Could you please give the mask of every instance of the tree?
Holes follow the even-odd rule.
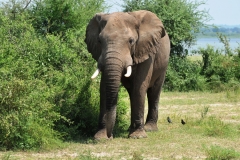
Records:
[[[186,48],[194,44],[196,40],[196,34],[194,34],[199,32],[201,28],[205,26],[204,22],[208,21],[210,17],[209,16],[207,11],[198,9],[199,6],[206,3],[203,1],[198,1],[200,2],[195,1],[181,0],[125,0],[123,5],[124,11],[131,11],[143,9],[144,10],[148,10],[153,12],[162,20],[171,40],[171,55],[187,56],[188,52]]]
[[[10,1],[2,2],[0,5],[1,10],[4,14],[9,16],[9,18],[14,19],[16,18],[16,14],[17,15],[24,12],[28,7],[32,0],[8,0]]]
[[[35,3],[34,3],[29,11],[32,17],[34,29],[35,27],[39,33],[48,34],[48,33],[53,34],[51,33],[58,34],[65,34],[66,31],[70,29],[76,29],[85,28],[86,25],[88,21],[96,12],[100,12],[104,10],[103,2],[105,2],[102,0],[35,0]]]

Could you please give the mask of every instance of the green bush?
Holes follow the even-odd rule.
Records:
[[[0,96],[1,108],[0,113],[1,117],[0,122],[0,131],[1,129],[0,138],[0,146],[7,149],[16,148],[25,149],[34,148],[38,148],[38,146],[44,146],[50,144],[54,142],[58,142],[58,132],[53,130],[54,122],[59,119],[60,115],[54,111],[55,106],[52,102],[46,101],[46,98],[50,98],[53,95],[46,84],[42,83],[42,81],[37,80],[33,81],[29,80],[22,80],[14,78],[9,80],[11,82],[1,79],[0,92]]]
[[[120,89],[118,96],[117,112],[116,121],[113,133],[114,136],[122,136],[128,129],[130,125],[130,115],[128,114],[126,114],[130,112],[130,101],[129,96],[125,88],[121,86]]]
[[[39,34],[41,29],[35,26],[35,22],[41,25],[40,19],[35,19],[40,13],[40,9],[35,7],[44,7],[41,3],[47,2],[52,5],[54,1],[36,1],[36,3],[25,11],[15,13],[13,18],[10,8],[0,8],[0,24],[0,40],[1,44],[0,51],[0,149],[37,149],[58,146],[61,140],[72,140],[80,137],[91,136],[96,132],[98,120],[99,108],[99,79],[93,82],[90,78],[95,69],[96,63],[86,49],[84,41],[87,22],[93,15],[101,9],[102,5],[102,0],[95,4],[93,0],[88,3],[85,1],[81,1],[81,5],[87,4],[88,8],[80,7],[75,14],[81,14],[80,19],[72,19],[79,23],[74,26],[65,28],[44,34]],[[119,101],[117,123],[116,128],[120,128],[120,132],[127,127],[125,119],[127,108],[124,102]],[[43,10],[47,13],[52,8],[48,6]],[[73,4],[65,2],[62,6]],[[57,9],[60,15],[62,8]],[[125,95],[121,90],[120,96]],[[59,6],[54,5],[55,9]],[[32,11],[37,8],[36,12]],[[46,16],[45,12],[42,16]],[[74,18],[70,16],[67,18]],[[75,18],[79,16],[75,15]]]
[[[169,65],[167,71],[166,77],[164,85],[164,89],[168,91],[199,91],[205,90],[205,81],[204,77],[199,74],[201,70],[201,66],[200,62],[196,61],[193,62],[186,58],[177,56],[173,56],[170,58]]]
[[[230,87],[231,88],[238,88],[240,87],[239,78],[240,60],[239,55],[235,54],[231,52],[231,55],[229,48],[225,49],[226,50],[225,52],[221,50],[217,49],[215,49],[211,46],[206,47],[208,48],[201,48],[196,52],[203,56],[203,63],[202,68],[200,73],[206,78],[206,81],[210,90],[220,91],[225,90]]]
[[[31,15],[32,23],[37,32],[44,35],[48,34],[52,34],[64,36],[68,30],[73,29],[85,28],[85,27],[88,22],[89,18],[91,18],[94,14],[98,12],[102,12],[104,8],[103,3],[105,2],[102,0],[35,0],[28,11],[29,14]]]
[[[0,55],[0,99],[0,117],[1,115],[0,124],[0,147],[8,149],[16,148],[25,149],[42,147],[59,141],[59,133],[53,130],[54,122],[60,118],[60,114],[54,111],[56,106],[53,102],[54,90],[38,77],[35,76],[39,68],[38,64],[36,63],[39,58],[34,56],[39,52],[39,46],[43,45],[42,41],[35,36],[34,30],[28,22],[23,20],[25,17],[24,15],[13,21],[0,14],[0,18],[3,24],[0,29],[0,40],[2,44]]]
[[[198,52],[202,55],[203,59],[203,67],[201,73],[204,74],[207,79],[208,82],[210,82],[218,78],[219,78],[219,81],[226,83],[228,83],[231,78],[235,78],[235,74],[234,70],[235,65],[232,60],[232,56],[223,55],[223,53],[218,50],[214,50],[213,47],[209,46],[205,49],[200,49],[200,52]],[[215,77],[215,78],[213,77],[214,75]]]

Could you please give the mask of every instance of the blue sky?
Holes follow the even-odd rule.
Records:
[[[209,21],[208,24],[223,25],[240,25],[240,0],[205,0],[206,4],[199,7],[199,9],[203,10],[204,9],[208,10],[213,20]],[[122,4],[122,0],[118,0],[117,2],[114,0],[106,0],[106,2],[108,5],[112,5],[112,8],[111,6],[109,10],[110,14],[111,12],[122,11],[121,4]]]

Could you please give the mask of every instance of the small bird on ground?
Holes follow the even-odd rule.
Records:
[[[171,119],[169,118],[171,117],[167,117],[167,119],[168,123],[172,123]]]
[[[184,125],[187,123],[182,119],[181,118],[181,123]]]

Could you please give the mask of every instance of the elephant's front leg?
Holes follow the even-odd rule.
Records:
[[[132,86],[130,93],[131,94],[130,98],[131,102],[131,121],[129,137],[132,138],[143,138],[147,137],[147,135],[144,129],[144,114],[145,100],[147,89],[149,85],[151,79],[152,69],[152,60],[150,57],[149,59],[142,63],[138,65],[134,73],[133,81]]]
[[[94,138],[99,140],[102,139],[108,139],[106,129],[106,106],[105,108],[106,104],[106,91],[105,91],[106,89],[104,81],[104,76],[101,77],[100,88],[100,110],[98,122],[98,130],[96,134],[95,133]]]
[[[139,93],[140,92],[136,93],[136,91],[132,97],[131,95],[131,123],[129,133],[129,138],[146,138],[147,136],[147,135],[144,129],[144,111],[145,95],[143,92]]]

